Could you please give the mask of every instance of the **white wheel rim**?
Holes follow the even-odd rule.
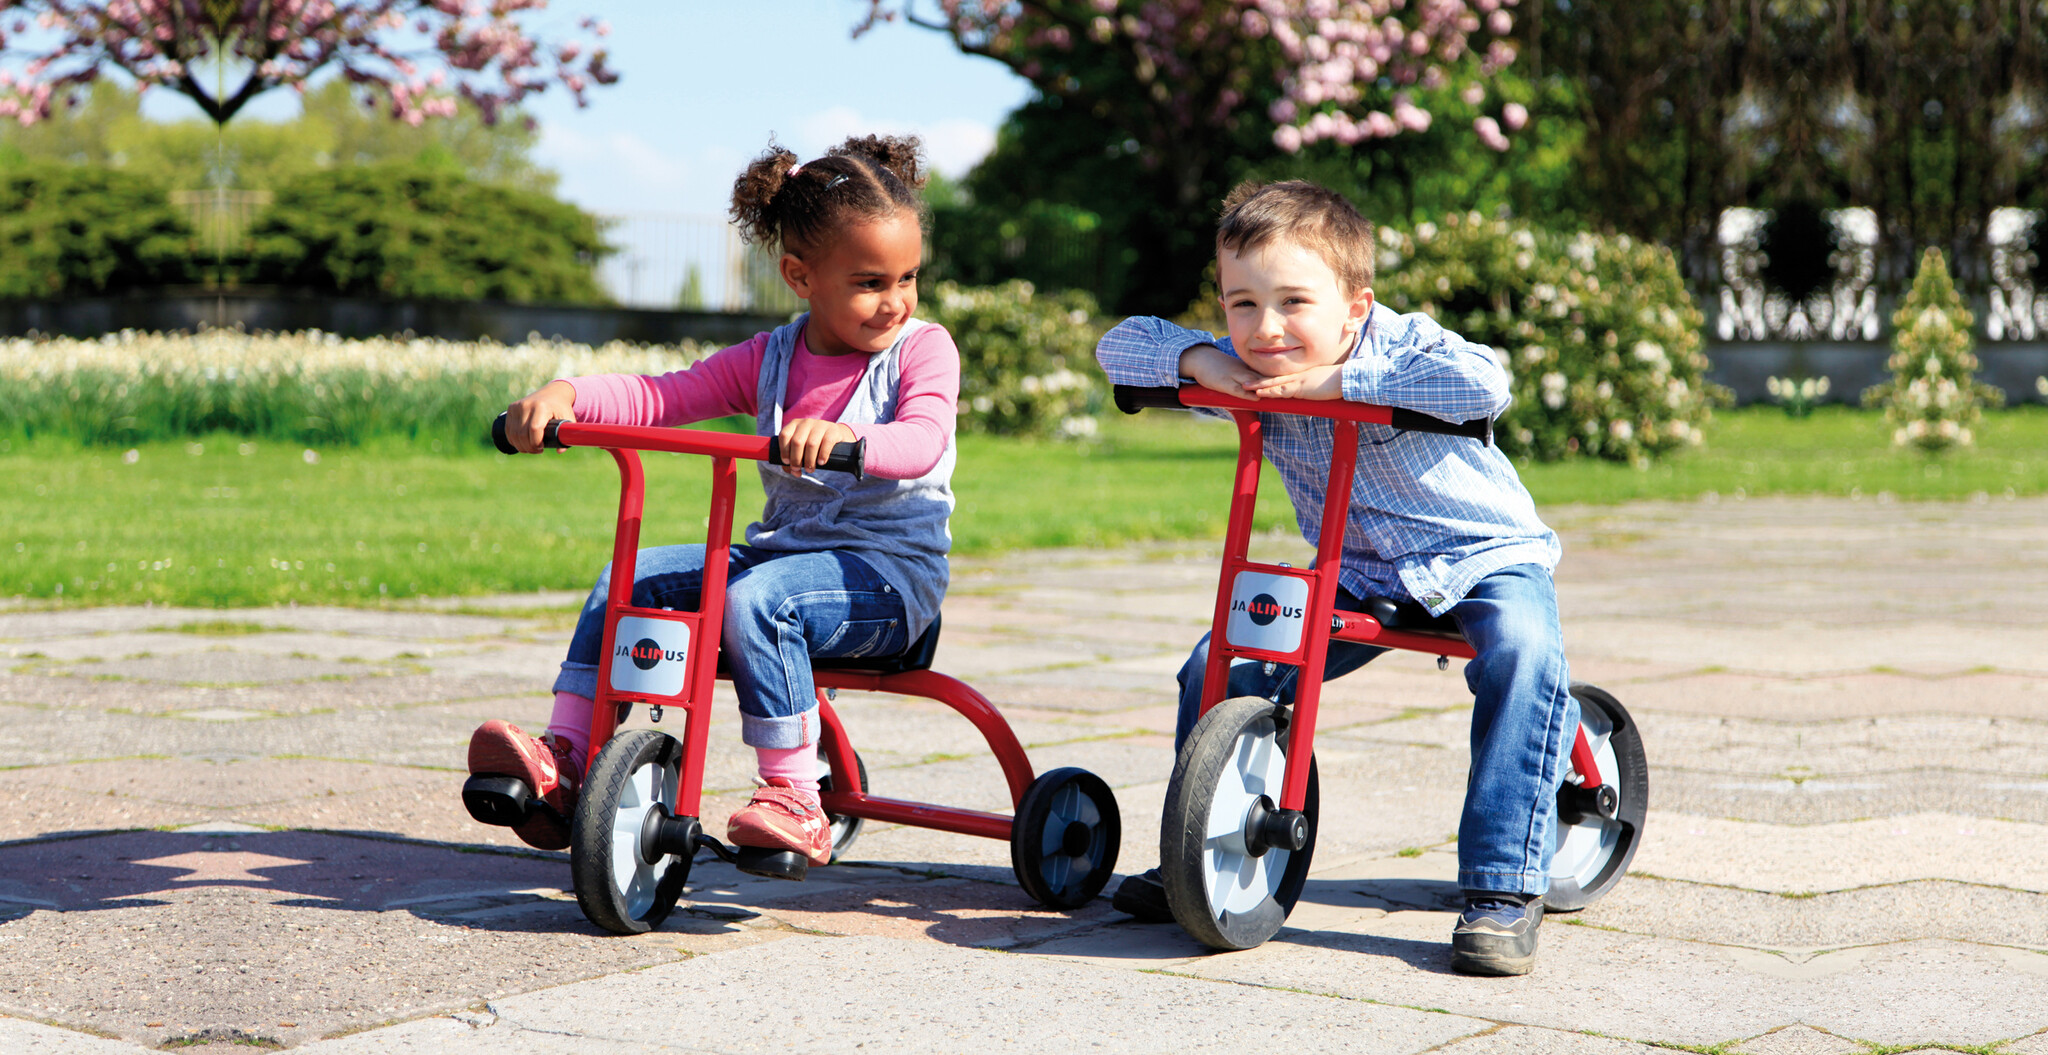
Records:
[[[624,783],[614,813],[611,829],[611,860],[614,885],[625,904],[628,918],[639,919],[653,907],[660,878],[666,871],[673,855],[664,855],[653,864],[642,861],[639,852],[640,832],[649,812],[659,803],[672,804],[673,790],[668,784],[665,767],[650,762],[637,767]]]
[[[1082,791],[1078,781],[1069,781],[1057,789],[1052,796],[1039,842],[1041,876],[1053,891],[1062,892],[1080,885],[1093,870],[1095,863],[1090,854],[1070,855],[1064,851],[1064,835],[1069,826],[1078,822],[1089,831],[1091,850],[1095,834],[1102,820],[1102,814],[1094,800]]]
[[[1245,844],[1244,829],[1251,806],[1262,794],[1276,803],[1280,801],[1285,769],[1285,756],[1270,720],[1261,721],[1240,733],[1213,789],[1204,836],[1204,881],[1212,918],[1221,919],[1225,913],[1249,913],[1277,892],[1292,853],[1272,848],[1259,857],[1251,854]]]
[[[1569,879],[1583,889],[1591,887],[1598,879],[1618,846],[1623,830],[1619,822],[1588,813],[1579,823],[1571,825],[1555,824],[1552,831],[1550,876],[1553,884]],[[1621,791],[1618,763],[1611,741],[1614,726],[1604,712],[1581,701],[1581,722],[1602,780]]]

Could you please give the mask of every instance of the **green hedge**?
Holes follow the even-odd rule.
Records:
[[[1725,400],[1725,392],[1705,380],[1708,362],[1702,350],[1701,315],[1692,302],[1669,249],[1623,236],[1549,232],[1518,221],[1487,219],[1475,214],[1449,216],[1439,225],[1423,224],[1408,232],[1382,228],[1376,287],[1381,301],[1402,312],[1424,312],[1468,339],[1491,346],[1511,376],[1514,402],[1499,424],[1496,439],[1508,454],[1550,461],[1579,455],[1639,463],[1673,449],[1699,444],[1713,404]]]
[[[246,280],[349,296],[599,304],[606,299],[596,280],[595,265],[609,252],[596,217],[544,194],[474,181],[442,168],[402,162],[338,168],[304,174],[287,181],[248,231]]]
[[[183,215],[169,204],[163,187],[145,177],[117,170],[35,162],[12,164],[0,169],[0,297],[21,298],[96,296],[135,288],[194,282],[194,233]]]

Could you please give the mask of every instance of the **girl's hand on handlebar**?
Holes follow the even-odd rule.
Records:
[[[1249,390],[1249,386],[1264,378],[1240,360],[1225,353],[1215,345],[1202,344],[1187,349],[1180,356],[1177,372],[1205,388],[1242,399],[1256,399],[1256,395]]]
[[[506,434],[513,446],[525,453],[537,453],[541,451],[547,424],[554,420],[574,421],[573,406],[576,394],[573,385],[563,380],[554,380],[526,397],[509,405],[506,412]]]
[[[1245,386],[1253,398],[1290,398],[1316,400],[1338,400],[1343,398],[1340,369],[1335,365],[1324,365],[1285,375],[1261,378]]]
[[[852,442],[857,438],[852,429],[843,423],[804,418],[786,421],[779,435],[780,449],[785,471],[791,475],[799,475],[817,469],[830,457],[834,443]]]

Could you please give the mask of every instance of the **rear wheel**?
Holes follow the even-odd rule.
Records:
[[[1284,716],[1272,701],[1248,696],[1216,704],[1196,725],[1176,762],[1167,793],[1161,836],[1161,878],[1176,921],[1193,937],[1214,949],[1235,950],[1257,947],[1278,932],[1300,896],[1313,855],[1319,799],[1319,778],[1311,759],[1302,817],[1307,825],[1300,849],[1284,849],[1265,840],[1265,819],[1278,808],[1286,766]]]
[[[1575,783],[1576,773],[1559,790],[1557,823],[1553,827],[1549,892],[1543,897],[1547,912],[1569,912],[1584,908],[1609,891],[1624,876],[1641,839],[1647,803],[1648,774],[1645,754],[1637,724],[1613,696],[1595,686],[1576,682],[1570,690],[1580,707],[1580,729],[1591,749],[1604,786],[1613,790],[1613,797],[1603,805],[1599,798],[1602,789],[1584,789]]]
[[[592,763],[578,803],[571,838],[571,865],[578,903],[592,924],[617,934],[641,934],[659,926],[674,909],[693,863],[691,853],[665,852],[665,847],[691,844],[677,826],[695,827],[695,819],[674,817],[682,749],[678,740],[658,731],[641,729],[615,735]]]
[[[832,844],[831,863],[838,863],[859,835],[864,825],[864,818],[834,814],[828,811],[827,818],[830,825]],[[819,752],[820,792],[829,792],[833,790],[830,763],[821,744]],[[864,793],[871,791],[864,762],[856,752],[855,757],[861,789]]]
[[[1078,908],[1094,898],[1110,878],[1121,844],[1120,814],[1112,791],[1103,780],[1087,770],[1064,766],[1041,775],[1027,788],[1013,819],[1011,843],[1013,868],[1025,892],[1045,906],[1064,910]]]

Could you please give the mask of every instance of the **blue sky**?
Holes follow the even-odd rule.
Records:
[[[598,212],[722,213],[737,170],[776,134],[783,143],[809,157],[852,133],[914,131],[924,136],[936,167],[957,176],[987,151],[1002,117],[1028,98],[1029,85],[996,63],[959,54],[942,34],[898,24],[882,25],[856,42],[849,33],[867,5],[861,0],[554,0],[535,26],[553,40],[576,37],[575,22],[588,13],[611,23],[608,45],[622,80],[591,92],[589,107],[579,110],[559,88],[528,104],[543,129],[538,159],[562,174],[561,195]],[[152,92],[148,112],[160,117],[191,117],[197,108],[168,92]],[[247,113],[267,120],[288,117],[297,109],[290,92],[276,92]]]

